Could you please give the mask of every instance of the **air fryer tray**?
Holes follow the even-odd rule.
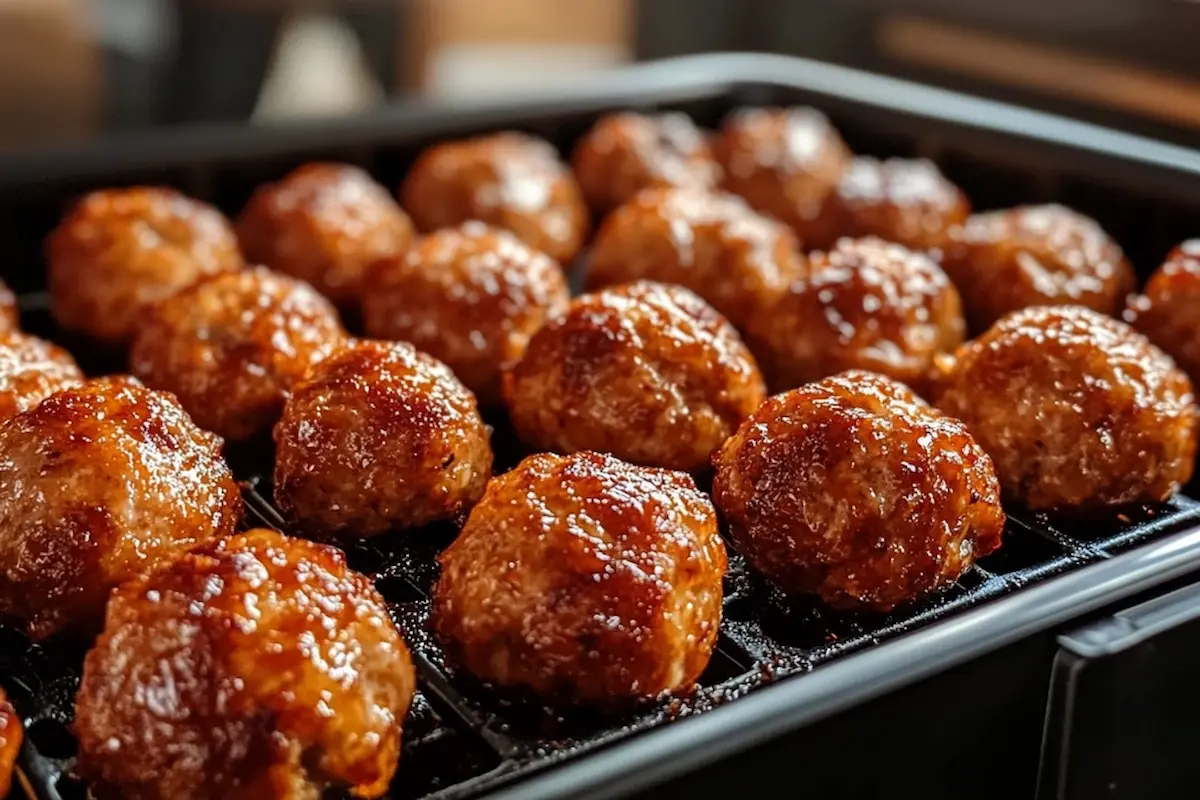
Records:
[[[786,603],[731,554],[719,646],[695,696],[656,703],[618,720],[547,708],[492,691],[448,670],[426,627],[437,553],[454,535],[445,526],[347,547],[352,565],[374,576],[413,650],[420,690],[404,728],[404,749],[391,798],[611,796],[645,788],[851,707],[1200,568],[1200,503],[1182,495],[1162,506],[1123,509],[1098,520],[1051,519],[1012,508],[1002,550],[984,559],[949,590],[928,602],[887,615],[835,613],[814,602]],[[436,140],[514,127],[545,136],[565,151],[601,112],[620,108],[684,110],[709,127],[735,106],[804,103],[824,109],[858,153],[930,157],[983,208],[1054,199],[1094,216],[1117,237],[1144,276],[1175,242],[1200,231],[1200,154],[1021,109],[813,62],[780,57],[725,55],[690,57],[631,68],[562,97],[451,109],[406,105],[370,117],[281,129],[191,129],[0,160],[0,239],[7,247],[0,272],[21,293],[25,326],[68,344],[91,372],[117,371],[123,366],[59,334],[46,314],[39,244],[72,199],[87,188],[165,182],[236,213],[255,186],[306,160],[333,159],[356,162],[393,187],[420,148]],[[0,627],[0,679],[29,725],[22,766],[40,799],[84,797],[85,789],[69,775],[74,743],[68,728],[82,650],[66,642],[32,646],[20,634]],[[246,490],[247,524],[287,527],[270,502],[271,443],[263,439],[227,453]],[[493,420],[499,468],[510,466],[523,454],[502,420]]]

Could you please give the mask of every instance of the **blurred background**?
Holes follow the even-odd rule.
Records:
[[[454,102],[567,85],[580,76],[638,61],[684,54],[736,50],[802,55],[989,95],[1194,144],[1200,131],[1200,4],[1194,0],[791,0],[248,0],[0,0],[0,148],[11,151],[132,129],[184,123],[275,120],[357,113],[398,97]]]

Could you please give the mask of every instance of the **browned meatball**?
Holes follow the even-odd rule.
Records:
[[[961,292],[968,319],[973,329],[981,332],[1008,312],[1031,306],[1080,305],[1115,316],[1136,284],[1133,271],[1118,245],[1092,220],[1065,207],[1052,204],[976,214],[951,232],[941,264]]]
[[[1058,510],[1087,509],[1127,503],[1165,500],[1191,477],[1196,449],[1196,414],[1191,383],[1170,359],[1126,324],[1079,306],[1032,307],[1006,316],[984,335],[964,345],[945,365],[946,373],[935,390],[934,400],[945,412],[961,418],[994,461],[1006,493],[1033,509]]]
[[[308,282],[343,308],[357,304],[363,272],[377,259],[404,253],[413,238],[412,222],[390,194],[359,167],[333,163],[310,163],[296,169],[277,182],[260,186],[238,219],[238,236],[248,259]]]
[[[4,282],[0,280],[0,336],[17,330],[19,326],[18,309],[16,297]]]
[[[406,343],[360,341],[322,362],[294,390],[274,431],[277,450],[273,489],[278,507],[308,532],[365,537],[456,517],[469,509],[481,496],[493,465],[488,431],[477,410],[475,398],[444,365]]]
[[[1147,282],[1141,294],[1128,297],[1124,318],[1174,359],[1180,367],[1186,371],[1194,382],[1200,377],[1200,238],[1181,243],[1169,254],[1166,260]]]
[[[999,502],[1000,486],[990,460],[960,421],[946,417],[894,381],[872,373],[850,371],[767,399],[715,456],[714,500],[728,523],[733,544],[755,568],[787,593],[815,593],[835,608],[886,611],[953,583],[974,561],[999,548],[1005,517]]]
[[[13,776],[23,737],[23,732],[20,719],[12,705],[8,701],[3,689],[0,687],[0,799],[7,797],[10,790]]]
[[[290,388],[314,365],[343,345],[345,334],[333,305],[306,283],[259,268],[244,271],[204,279],[157,304],[140,324],[130,354],[130,371],[152,387],[172,391],[197,424],[230,440],[242,440],[270,427],[278,418]]]
[[[401,200],[420,230],[427,232],[476,219],[511,231],[533,248],[545,253],[562,264],[569,264],[584,244],[590,225],[589,214],[576,181],[549,142],[519,133],[507,132],[436,145],[424,151],[413,165],[401,188]]]
[[[47,240],[47,255],[53,316],[61,326],[115,345],[125,345],[132,336],[137,320],[150,304],[193,282],[199,276],[241,269],[244,265],[234,231],[225,217],[212,207],[165,188],[139,187],[90,193],[79,202]]]
[[[586,452],[567,456],[542,454],[529,457],[513,470],[492,480],[455,542],[440,557],[442,572],[434,594],[433,623],[452,660],[484,679],[502,686],[522,687],[549,699],[607,707],[665,692],[690,689],[709,661],[718,634],[726,556],[711,503],[684,473],[633,466],[608,455]]]
[[[221,439],[197,428],[171,395],[147,389],[130,377],[97,379],[50,396],[36,407],[0,425],[0,520],[0,615],[19,623],[37,640],[66,628],[91,629],[101,618],[109,591],[119,583],[165,565],[192,547],[233,531],[243,507],[239,490],[220,454]]]
[[[841,239],[833,250],[813,254],[805,273],[795,281],[774,307],[751,322],[749,339],[774,389],[784,390],[850,369],[861,369],[882,373],[924,393],[935,355],[953,350],[964,339],[965,327],[959,296],[948,278],[930,257],[873,237],[859,240]]]
[[[738,196],[681,189],[647,190],[609,215],[599,230],[590,252],[587,285],[591,289],[644,279],[681,285],[697,293],[741,330],[762,314],[800,273],[804,264],[795,237],[786,226],[752,211]]]
[[[607,452],[634,463],[691,471],[706,469],[711,454],[763,398],[765,391],[757,365],[733,327],[698,296],[681,287],[639,281],[575,299],[566,313],[550,321],[534,335],[522,359],[504,374],[504,393],[514,427],[521,438],[534,448],[566,453],[587,450]]]
[[[639,191],[650,188],[687,187],[701,189],[714,189],[720,181],[720,170],[706,136],[685,113],[669,113],[650,115],[631,112],[619,112],[602,117],[577,144],[572,154],[572,167],[587,203],[600,216],[633,198]]]
[[[834,222],[824,211],[852,157],[851,152],[825,115],[814,108],[786,108],[738,109],[725,120],[715,148],[723,173],[723,184],[726,189],[742,196],[756,209],[792,227],[805,250],[818,249],[831,244],[839,235]]]
[[[71,355],[65,350],[47,341],[18,332],[12,332],[7,335],[0,335],[0,423],[35,406],[55,392],[82,384],[84,376]]]
[[[443,229],[422,238],[405,256],[378,262],[368,275],[363,300],[363,320],[368,336],[406,341],[445,363],[485,406],[499,403],[501,367],[522,355],[530,337],[547,318],[564,310],[571,296],[560,266],[551,258],[530,248],[513,234],[475,221],[456,228]]]
[[[80,745],[77,768],[99,798],[248,800],[318,798],[328,788],[349,788],[355,797],[374,798],[384,795],[400,754],[401,725],[415,691],[415,676],[409,653],[370,579],[347,568],[341,551],[258,528],[181,557],[165,571],[120,586],[109,603],[105,629],[86,658],[76,705],[75,727]]]

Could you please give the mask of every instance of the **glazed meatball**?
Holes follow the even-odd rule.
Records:
[[[1006,494],[1032,509],[1063,511],[1166,499],[1191,477],[1196,447],[1196,418],[1191,381],[1164,354],[1124,323],[1081,307],[1053,306],[1026,309],[1006,316],[985,334],[961,347],[953,359],[947,359],[933,399],[945,412],[962,419],[994,461]]]
[[[198,425],[229,440],[242,440],[271,427],[278,418],[289,390],[311,368],[344,344],[345,334],[333,305],[306,283],[259,268],[244,271],[206,278],[157,304],[140,325],[130,352],[130,371],[149,386],[173,392]]]
[[[221,439],[197,428],[171,395],[147,389],[131,377],[96,379],[50,396],[35,408],[0,424],[0,485],[7,489],[0,497],[0,615],[21,625],[36,640],[65,629],[91,630],[99,622],[110,589],[124,581],[163,566],[196,545],[233,532],[243,507],[238,487],[220,455]]]
[[[359,298],[362,274],[375,259],[395,256],[407,250],[414,235],[411,221],[392,196],[359,167],[333,163],[310,163],[293,171],[277,182],[259,187],[238,219],[238,236],[248,259],[308,282],[342,308],[356,305]]]
[[[11,786],[12,780],[23,737],[21,721],[14,708],[8,701],[3,689],[0,687],[0,798],[7,797]]]
[[[409,653],[370,579],[347,568],[341,551],[258,528],[183,556],[163,572],[122,585],[110,600],[104,631],[86,658],[76,705],[75,726],[79,741],[78,771],[98,798],[225,800],[318,798],[327,789],[346,788],[356,797],[377,798],[385,793],[400,753],[401,725],[414,694],[415,676]]]
[[[520,438],[534,448],[566,453],[587,450],[608,452],[633,463],[691,471],[706,469],[711,454],[763,398],[765,391],[756,363],[732,326],[697,296],[681,287],[639,281],[575,299],[565,314],[550,321],[534,335],[522,359],[504,374],[504,393],[512,422]]]
[[[736,196],[682,189],[647,190],[609,215],[597,233],[589,258],[587,285],[592,289],[644,279],[682,285],[701,296],[742,331],[768,308],[802,270],[803,262],[795,237],[786,226],[754,212]]]
[[[401,187],[401,200],[421,231],[427,232],[476,219],[512,231],[527,244],[563,264],[569,264],[583,246],[590,225],[588,211],[573,176],[549,143],[520,133],[508,132],[436,145],[421,153]]]
[[[522,687],[548,699],[604,707],[692,687],[710,659],[718,634],[726,556],[711,503],[686,474],[630,465],[608,455],[587,452],[566,456],[542,454],[529,457],[513,470],[493,480],[456,540],[440,557],[441,577],[434,592],[433,623],[451,659],[482,679],[505,687]]]
[[[1092,220],[1060,205],[1042,205],[976,214],[950,232],[942,264],[961,293],[969,322],[974,330],[982,331],[1009,312],[1031,306],[1080,305],[1115,316],[1135,284],[1134,271],[1117,244]]]
[[[851,152],[825,115],[814,108],[787,108],[739,109],[724,121],[715,149],[723,172],[723,184],[726,189],[743,197],[756,209],[792,227],[806,250],[823,248],[836,240],[838,233],[825,212],[826,205],[851,161]]]
[[[577,143],[572,155],[573,170],[587,203],[600,216],[632,199],[640,191],[650,188],[687,187],[701,189],[714,189],[720,181],[720,170],[706,136],[685,114],[673,113],[650,115],[628,112],[606,115]]]
[[[904,383],[917,392],[924,392],[937,354],[951,351],[964,340],[965,328],[960,299],[949,279],[930,257],[873,237],[859,240],[841,239],[833,250],[813,254],[807,269],[767,313],[758,315],[750,327],[750,341],[774,390],[788,389],[850,369],[872,370]]]
[[[363,300],[363,320],[367,334],[376,338],[406,341],[448,365],[485,407],[499,403],[499,385],[502,366],[521,356],[530,338],[546,319],[564,310],[571,296],[560,266],[551,258],[530,248],[513,234],[475,221],[456,228],[446,228],[422,238],[405,256],[378,262],[369,273]]]
[[[488,430],[478,413],[475,398],[443,364],[405,343],[360,341],[322,362],[294,390],[274,431],[277,450],[274,478],[275,500],[282,511],[308,532],[366,537],[394,529],[412,528],[464,514],[481,496],[493,464]]]
[[[1124,318],[1168,354],[1187,372],[1194,382],[1200,375],[1200,239],[1183,242],[1171,252],[1164,263],[1151,277],[1140,294],[1128,297]]]
[[[0,280],[0,337],[19,328],[18,308],[16,297],[4,282]]]
[[[12,332],[5,336],[0,336],[0,423],[34,407],[55,392],[79,385],[85,378],[71,355],[65,350],[47,341],[18,332]]]
[[[1000,505],[1000,486],[988,455],[977,445],[963,424],[931,408],[900,384],[877,374],[849,371],[767,399],[715,456],[714,500],[728,524],[732,542],[754,568],[787,593],[814,593],[835,609],[886,611],[952,584],[976,560],[999,548],[1005,517]]]
[[[227,219],[212,207],[165,188],[141,187],[94,192],[83,198],[48,238],[47,253],[52,312],[60,326],[112,345],[125,345],[132,336],[138,319],[150,304],[193,282],[199,276],[242,269],[244,264],[234,232]]]

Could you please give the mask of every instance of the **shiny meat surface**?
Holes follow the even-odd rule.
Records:
[[[1124,318],[1174,359],[1179,366],[1188,373],[1194,383],[1200,376],[1200,238],[1182,243],[1171,252],[1165,261],[1146,283],[1142,293],[1128,297]]]
[[[687,187],[701,189],[714,189],[720,181],[720,171],[706,135],[685,113],[669,113],[649,115],[632,112],[619,112],[602,117],[577,144],[572,153],[572,168],[587,202],[596,215],[602,215],[630,200],[640,191],[650,188]]]
[[[8,796],[13,780],[14,772],[23,737],[21,721],[14,708],[8,701],[4,691],[0,687],[0,800]]]
[[[681,285],[697,293],[741,330],[762,314],[800,273],[804,264],[795,237],[787,227],[755,212],[735,195],[684,189],[647,190],[609,215],[600,228],[589,253],[587,283],[590,290],[643,279]]]
[[[488,431],[479,414],[474,397],[443,364],[405,343],[360,341],[322,362],[295,388],[274,431],[276,450],[274,489],[277,506],[304,529],[313,533],[367,537],[392,529],[413,528],[466,513],[482,494],[493,464]]]
[[[972,215],[963,225],[952,230],[941,263],[961,293],[971,329],[980,333],[1006,313],[1031,306],[1080,305],[1114,316],[1119,315],[1128,293],[1134,289],[1136,277],[1118,245],[1092,220],[1061,205],[1024,206]]]
[[[116,591],[109,604],[105,629],[86,659],[76,705],[75,728],[81,745],[77,768],[99,798],[223,800],[317,800],[327,788],[348,788],[358,797],[377,798],[386,791],[400,753],[401,727],[416,686],[410,655],[370,579],[348,569],[341,551],[258,528],[183,556],[162,573],[130,582]]]
[[[859,240],[841,239],[833,250],[811,254],[807,269],[771,309],[752,320],[747,337],[774,391],[788,389],[850,369],[861,369],[881,373],[904,383],[919,393],[924,393],[935,355],[953,350],[964,338],[965,328],[960,299],[950,280],[930,257],[873,237]]]
[[[787,593],[814,593],[835,608],[886,611],[952,584],[975,560],[999,548],[1005,517],[1000,505],[1000,487],[991,461],[959,421],[938,413],[897,382],[868,372],[846,372],[767,399],[715,456],[714,499],[728,524],[733,545],[761,573]]]
[[[687,474],[632,466],[609,455],[587,452],[566,456],[543,454],[528,457],[516,469],[493,479],[456,540],[440,557],[442,572],[434,594],[433,624],[451,659],[484,680],[503,686],[524,688],[550,700],[609,707],[668,691],[689,691],[707,665],[718,635],[726,557],[712,505]]]
[[[550,143],[524,134],[508,132],[434,145],[419,156],[400,189],[402,203],[421,231],[428,232],[475,219],[511,231],[533,248],[545,253],[562,264],[568,266],[583,245],[590,227],[589,213],[574,177]]]
[[[171,395],[150,390],[129,377],[94,379],[79,387],[55,393],[35,408],[0,424],[0,497],[0,615],[22,626],[36,640],[68,627],[91,632],[98,625],[109,591],[117,584],[168,564],[189,548],[233,531],[243,509],[240,492],[220,454],[221,439],[197,428]]]
[[[587,450],[606,452],[633,463],[691,471],[707,469],[711,454],[763,398],[765,390],[756,363],[732,326],[696,295],[681,287],[638,281],[574,299],[566,313],[550,321],[533,336],[522,359],[504,374],[504,394],[516,432],[531,448],[566,453]]]
[[[0,336],[19,329],[19,321],[17,301],[15,295],[4,282],[0,280]]]
[[[85,378],[72,356],[65,350],[45,340],[18,332],[0,335],[0,423],[37,405],[54,392],[79,385]]]
[[[212,207],[167,188],[137,187],[94,192],[84,197],[50,235],[46,247],[53,316],[61,326],[111,344],[124,346],[132,336],[137,320],[150,304],[193,282],[199,276],[241,269],[244,265],[236,237],[227,219]]]
[[[564,310],[571,296],[561,268],[553,259],[533,249],[509,232],[471,221],[459,227],[439,230],[419,240],[405,256],[378,262],[367,277],[363,301],[363,323],[369,337],[406,341],[447,364],[484,406],[499,404],[501,368],[522,355],[529,339],[546,319]]]
[[[414,235],[411,221],[392,196],[360,168],[343,164],[319,162],[301,166],[276,183],[260,185],[238,220],[238,236],[248,259],[308,282],[341,308],[357,305],[362,274],[375,259],[394,256],[408,248]]]
[[[345,334],[333,305],[306,283],[258,267],[245,271],[206,278],[155,305],[140,323],[130,353],[130,371],[149,386],[173,392],[198,425],[229,440],[242,440],[273,425],[293,384],[312,366],[327,357],[344,343]]]
[[[1080,306],[1033,307],[1006,316],[982,336],[961,346],[954,358],[947,358],[933,400],[947,413],[962,419],[995,463],[1006,494],[1033,509],[1062,511],[1167,499],[1191,477],[1196,449],[1196,413],[1191,382],[1164,354],[1126,324]]]

